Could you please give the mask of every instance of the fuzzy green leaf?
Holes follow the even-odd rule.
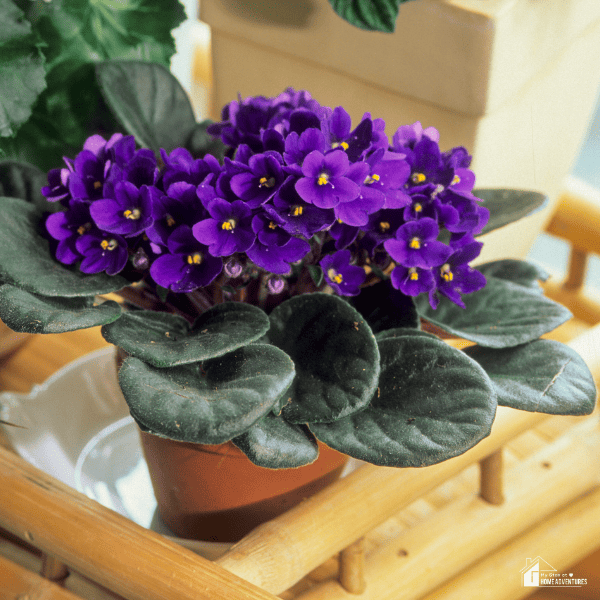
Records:
[[[14,331],[33,334],[60,333],[93,327],[114,321],[121,315],[121,310],[118,304],[112,301],[96,304],[93,297],[75,298],[55,298],[39,296],[6,284],[0,287],[0,317],[4,323]]]
[[[394,339],[386,339],[379,342],[381,357],[381,375],[378,389],[369,406],[364,410],[332,423],[309,425],[316,437],[334,449],[359,459],[383,466],[408,467],[426,466],[443,461],[463,453],[489,434],[496,410],[496,401],[493,387],[484,370],[474,361],[461,352],[430,336],[407,335]]]
[[[533,191],[509,189],[474,189],[473,194],[482,200],[481,205],[490,210],[490,218],[483,230],[479,235],[482,235],[521,219],[542,209],[548,202],[548,197],[541,193]]]
[[[0,161],[0,196],[8,197],[19,198],[33,204],[39,209],[43,211],[54,211],[62,209],[61,203],[49,203],[41,193],[41,188],[48,184],[47,175],[35,166],[27,163],[9,160]]]
[[[351,24],[361,29],[372,30],[388,33],[392,33],[394,30],[400,4],[409,0],[329,0],[332,7],[337,14]]]
[[[44,223],[40,223],[41,213],[32,205],[20,199],[1,197],[0,208],[3,217],[0,221],[0,280],[38,295],[53,297],[61,296],[66,297],[91,296],[108,293],[119,290],[129,282],[119,276],[109,276],[103,273],[92,275],[82,273],[75,267],[67,267],[59,262],[51,255],[48,240],[37,231],[42,228]]]
[[[164,67],[157,64],[132,61],[107,61],[97,65],[96,71],[100,87],[107,102],[117,118],[129,133],[135,136],[140,145],[151,148],[157,153],[162,147],[168,152],[178,147],[184,146],[196,124],[192,107],[185,91],[174,76]]]
[[[314,437],[307,428],[303,426],[290,424],[281,417],[268,413],[265,417],[256,423],[245,433],[233,439],[234,444],[247,455],[250,460],[256,465],[272,469],[295,468],[309,464],[315,461],[318,456],[318,447]]]
[[[218,160],[222,161],[227,148],[223,143],[220,138],[210,135],[207,131],[207,127],[213,122],[209,120],[204,121],[196,124],[192,130],[186,142],[185,146],[195,158],[201,158],[208,154],[215,156]]]
[[[503,259],[479,265],[476,268],[487,277],[493,277],[513,282],[530,288],[539,292],[543,291],[539,284],[539,281],[546,281],[550,275],[546,271],[534,264],[526,261],[510,259]]]
[[[271,327],[268,336],[271,343],[285,351],[294,361],[297,375],[288,394],[289,400],[283,408],[283,417],[291,423],[324,422],[341,418],[365,407],[370,400],[376,388],[379,374],[379,354],[374,335],[362,316],[346,302],[335,296],[321,293],[315,293],[293,297],[276,307],[270,315]]]
[[[592,375],[582,358],[573,350],[567,346],[556,341],[543,339],[534,341],[528,344],[506,349],[490,349],[477,346],[467,348],[463,351],[480,364],[489,375],[496,389],[498,404],[527,411],[563,415],[586,415],[593,411],[596,395],[596,389]]]
[[[477,292],[463,296],[466,309],[462,309],[443,297],[436,311],[431,308],[426,297],[418,297],[417,302],[417,309],[423,318],[451,334],[473,341],[484,347],[500,348],[516,346],[533,340],[553,330],[571,317],[571,313],[563,306],[541,295],[537,290],[490,276],[485,287]]]
[[[269,327],[269,319],[261,309],[248,304],[231,302],[216,305],[199,317],[191,328],[183,317],[166,313],[147,311],[138,311],[126,313],[118,320],[102,328],[102,334],[107,341],[121,348],[131,355],[160,368],[187,364],[217,357],[257,340],[266,333]]]
[[[293,363],[285,353],[270,345],[252,344],[220,357],[205,362],[163,369],[155,368],[133,357],[126,358],[119,372],[119,381],[132,415],[142,430],[175,440],[205,444],[221,444],[244,433],[255,423],[267,414],[290,385],[294,375]]]

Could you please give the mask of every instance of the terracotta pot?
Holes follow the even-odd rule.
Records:
[[[142,445],[148,465],[161,517],[167,526],[180,537],[207,541],[232,542],[240,539],[258,525],[284,512],[338,479],[349,457],[319,443],[319,458],[312,464],[294,469],[274,470],[256,466],[231,442],[216,446],[206,446],[180,442],[141,433]]]

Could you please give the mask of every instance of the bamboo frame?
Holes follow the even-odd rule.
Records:
[[[462,456],[425,469],[400,471],[367,465],[282,516],[256,529],[214,564],[117,515],[44,474],[5,449],[0,447],[0,525],[43,550],[42,577],[0,557],[0,588],[8,581],[19,581],[21,596],[43,588],[49,599],[68,600],[79,598],[49,580],[63,581],[67,568],[90,578],[127,599],[273,599],[339,552],[339,579],[326,579],[288,597],[306,600],[327,600],[360,598],[415,598],[432,593],[431,598],[482,597],[479,577],[491,577],[498,559],[509,568],[515,552],[529,540],[546,540],[560,530],[561,544],[570,551],[544,557],[556,566],[590,551],[600,537],[600,517],[597,512],[600,477],[597,469],[583,468],[572,478],[574,465],[599,464],[600,436],[597,415],[592,419],[559,421],[569,431],[519,466],[503,467],[502,447],[522,433],[549,421],[549,416],[500,409],[491,436]],[[573,242],[570,274],[563,285],[547,284],[549,295],[567,304],[577,317],[590,324],[600,322],[600,304],[585,294],[585,268],[589,252],[600,252],[600,204],[591,207],[586,198],[568,188],[547,230]],[[480,490],[469,493],[435,513],[386,546],[372,550],[366,542],[369,532],[429,491],[477,462],[481,470]],[[595,373],[600,374],[600,326],[596,326],[569,344],[581,354]],[[583,525],[576,545],[567,517]],[[489,598],[519,598],[519,591],[510,587],[510,595],[501,591]],[[461,575],[461,571],[488,553],[490,557]],[[452,536],[460,529],[461,544],[457,547]],[[10,386],[12,374],[0,374]],[[568,477],[569,485],[560,484]]]

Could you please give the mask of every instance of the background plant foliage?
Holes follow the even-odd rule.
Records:
[[[185,10],[178,0],[55,0],[48,2],[41,0],[0,0],[0,158],[11,158],[31,162],[46,171],[60,163],[62,156],[72,154],[88,136],[96,132],[111,133],[118,129],[115,119],[104,103],[94,74],[94,63],[116,58],[142,60],[168,66],[175,49],[171,31],[185,19]]]

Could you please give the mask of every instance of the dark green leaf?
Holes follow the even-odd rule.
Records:
[[[268,336],[271,343],[285,351],[294,361],[297,374],[288,396],[292,399],[283,407],[283,417],[291,423],[322,422],[335,420],[359,410],[368,404],[376,388],[379,374],[379,353],[373,333],[361,315],[347,303],[335,296],[321,293],[315,293],[292,297],[274,309],[270,316],[271,326]]]
[[[415,306],[414,299],[393,288],[389,280],[380,282],[372,286],[362,288],[359,295],[351,299],[351,303],[367,321],[374,333],[396,328],[407,328],[418,329],[420,322]]]
[[[336,13],[351,24],[362,29],[379,31],[389,33],[394,31],[400,4],[408,0],[328,0]]]
[[[593,378],[585,362],[574,350],[558,342],[546,339],[507,349],[490,349],[474,346],[465,349],[464,352],[480,364],[489,375],[497,391],[498,404],[518,409],[543,413],[565,415],[583,415],[592,413],[595,404],[596,390]]]
[[[54,298],[38,296],[7,284],[0,286],[0,317],[8,327],[18,332],[29,333],[60,333],[93,327],[114,321],[120,317],[121,310],[118,304],[112,300],[97,305],[92,297],[78,298]]]
[[[541,292],[542,290],[538,282],[547,280],[549,275],[546,271],[534,264],[526,261],[510,259],[504,259],[478,265],[477,269],[487,277],[493,277],[513,282]]]
[[[233,439],[234,444],[243,451],[254,464],[271,469],[294,468],[306,465],[315,461],[318,456],[318,448],[315,438],[305,426],[291,424],[272,413],[268,413],[265,417],[256,423],[245,433]]]
[[[149,311],[138,311],[126,313],[117,321],[103,327],[102,334],[107,341],[120,347],[128,353],[154,366],[161,368],[187,364],[217,357],[256,341],[269,330],[269,319],[261,309],[245,303],[227,302],[216,306],[203,313],[191,328],[183,318],[173,314]]]
[[[382,366],[379,387],[370,405],[364,410],[333,423],[309,425],[316,437],[333,448],[356,458],[382,466],[411,467],[426,466],[440,462],[463,453],[489,434],[496,410],[495,394],[491,382],[481,367],[463,353],[434,338],[417,335],[407,335],[394,339],[386,339],[379,342]]]
[[[208,154],[214,155],[217,159],[222,160],[225,154],[226,148],[221,139],[213,136],[207,132],[207,127],[213,123],[209,119],[195,125],[187,141],[185,146],[195,158],[201,158]]]
[[[294,375],[293,363],[285,353],[270,345],[252,344],[221,357],[206,362],[164,369],[157,369],[133,357],[127,358],[119,372],[119,381],[132,415],[142,429],[151,433],[176,440],[205,444],[221,444],[244,433],[256,422],[267,414],[290,385]]]
[[[43,225],[40,212],[32,205],[20,199],[2,197],[0,201],[0,208],[2,215],[0,222],[0,280],[9,283],[38,295],[54,297],[60,296],[65,297],[91,296],[113,292],[125,286],[128,282],[120,276],[109,276],[105,274],[86,275],[74,267],[69,268],[59,262],[51,255],[48,242],[38,231]]]
[[[501,279],[488,276],[486,286],[477,292],[462,297],[467,309],[462,309],[443,297],[437,309],[433,311],[426,297],[418,297],[417,302],[417,309],[423,318],[444,330],[459,337],[473,341],[484,347],[501,348],[515,346],[534,340],[554,329],[569,319],[572,315],[566,308],[542,295],[536,290]]]
[[[0,161],[0,196],[8,197],[19,198],[33,204],[39,209],[43,211],[51,211],[63,208],[58,203],[49,203],[41,193],[41,188],[48,184],[47,175],[35,166],[30,164],[9,160],[4,161]]]
[[[385,339],[392,339],[405,336],[418,336],[439,339],[436,335],[423,331],[411,329],[403,328],[392,329],[386,330],[376,334],[376,338],[378,342]]]
[[[117,118],[129,133],[135,136],[140,145],[151,148],[157,153],[162,147],[168,152],[185,144],[195,124],[193,109],[185,91],[173,75],[164,67],[157,64],[132,61],[106,61],[97,65],[97,75],[100,87],[107,102]]]
[[[322,285],[324,278],[323,270],[319,266],[315,265],[308,265],[308,270],[314,284],[318,289]]]
[[[482,200],[481,204],[490,210],[490,218],[480,235],[482,235],[525,217],[541,209],[547,204],[548,200],[547,196],[538,192],[524,190],[504,189],[474,189],[473,194]]]

